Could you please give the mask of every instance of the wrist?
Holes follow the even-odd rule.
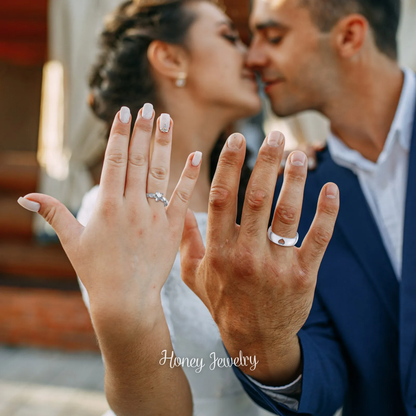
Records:
[[[149,296],[146,300],[135,299],[131,301],[124,301],[112,300],[104,303],[91,300],[90,305],[90,310],[92,322],[100,345],[104,342],[109,343],[116,343],[130,342],[130,340],[137,341],[138,336],[142,337],[151,332],[158,326],[164,323],[166,325],[165,318],[159,295],[153,299]]]
[[[264,340],[261,342],[255,342],[248,344],[242,344],[228,343],[224,340],[225,346],[232,359],[237,358],[242,355],[247,357],[252,362],[256,362],[256,366],[243,366],[239,367],[242,372],[258,381],[263,385],[276,386],[282,386],[290,384],[302,374],[302,364],[301,349],[298,337],[297,336],[290,338],[282,338],[278,340]]]

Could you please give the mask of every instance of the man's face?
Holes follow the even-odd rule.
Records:
[[[326,98],[331,89],[334,81],[335,55],[330,45],[330,34],[321,32],[312,20],[309,10],[305,7],[298,6],[299,0],[255,0],[250,20],[250,26],[253,33],[253,40],[247,58],[247,64],[260,73],[265,85],[265,90],[270,99],[273,111],[280,116],[288,116],[304,110],[312,109],[322,111],[325,106]]]

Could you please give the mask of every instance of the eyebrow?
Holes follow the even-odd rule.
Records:
[[[267,29],[272,28],[284,30],[287,30],[288,28],[289,27],[279,22],[273,20],[269,20],[264,22],[263,22],[255,25],[255,29],[258,31],[262,31]]]
[[[219,22],[218,21],[217,26],[227,25],[231,30],[236,31],[237,31],[236,27],[232,21],[230,20],[224,20]]]

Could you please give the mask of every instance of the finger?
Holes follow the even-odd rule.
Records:
[[[199,175],[202,158],[202,152],[196,152],[190,155],[187,162],[180,179],[173,193],[169,204],[167,208],[167,216],[169,220],[171,231],[175,233],[178,232],[182,233],[186,213]]]
[[[313,147],[309,146],[304,151],[307,156],[308,164],[308,170],[312,170],[316,169],[317,163],[317,155],[316,151]]]
[[[303,152],[295,151],[289,156],[285,171],[283,185],[276,206],[272,223],[272,231],[279,236],[286,238],[295,238],[296,236],[301,213],[305,183],[307,172],[307,157]]]
[[[289,151],[284,151],[283,154],[282,159],[280,165],[279,171],[279,175],[283,174],[286,164],[288,158],[291,152]]]
[[[157,121],[157,127],[155,135],[155,139],[152,157],[150,163],[149,173],[148,177],[147,188],[147,193],[154,193],[159,192],[165,195],[168,185],[171,153],[173,121],[171,119],[169,114],[162,114]],[[155,200],[149,199],[149,204],[155,203],[164,207],[160,202],[156,202]]]
[[[127,177],[125,193],[126,198],[132,198],[135,202],[141,199],[146,200],[146,189],[148,170],[148,164],[150,144],[153,130],[154,115],[153,104],[145,104],[141,110],[139,111],[130,143],[128,158]]]
[[[66,207],[60,202],[54,198],[41,194],[34,193],[24,196],[26,197],[19,198],[18,203],[24,208],[30,211],[39,213],[52,227],[58,236],[67,255],[71,258],[72,249],[79,240],[79,238],[84,228],[74,217]]]
[[[324,185],[319,198],[317,212],[308,234],[306,236],[300,249],[300,259],[304,268],[317,275],[323,257],[332,236],[339,209],[339,191],[337,186],[332,183]]]
[[[221,153],[211,187],[209,202],[208,217],[207,241],[213,241],[217,244],[230,238],[234,235],[236,228],[237,204],[238,192],[242,166],[244,161],[246,150],[244,137],[240,133],[235,133],[229,137]]]
[[[188,287],[198,295],[196,285],[196,277],[198,268],[205,254],[205,249],[200,231],[199,230],[197,221],[193,212],[188,210],[186,215],[185,224],[180,247],[181,271],[182,279]]]
[[[106,200],[121,199],[124,195],[126,176],[129,138],[130,134],[130,121],[131,119],[129,107],[122,107],[115,117],[110,134],[104,160],[103,168],[101,177],[99,194],[101,200]]]
[[[285,139],[282,133],[276,131],[270,133],[265,140],[259,152],[256,163],[247,188],[242,216],[239,238],[248,241],[253,241],[253,238],[261,238],[264,242],[268,225],[279,168],[284,148]]]

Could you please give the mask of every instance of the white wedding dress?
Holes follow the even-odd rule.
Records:
[[[205,367],[198,374],[194,368],[182,367],[189,381],[193,396],[195,416],[265,416],[270,414],[253,403],[241,386],[231,368],[221,368],[209,369],[210,365],[213,361],[211,354],[215,353],[216,357],[227,357],[218,329],[209,312],[203,303],[183,282],[181,278],[179,253],[162,292],[162,304],[171,335],[175,352],[178,357],[198,358],[204,360]],[[85,195],[77,218],[84,226],[89,221],[96,203],[99,189],[97,185]],[[201,233],[205,242],[207,223],[207,213],[197,213],[196,216]],[[88,293],[80,281],[81,289],[85,303],[89,306]],[[105,416],[114,415],[110,410]]]

